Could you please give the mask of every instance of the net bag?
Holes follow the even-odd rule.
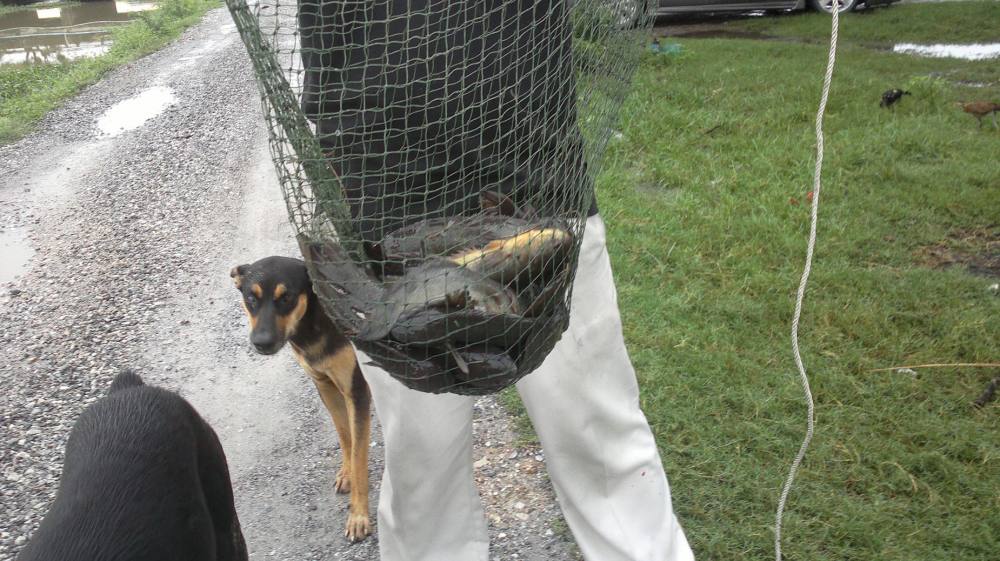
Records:
[[[585,219],[595,211],[593,182],[648,33],[649,18],[642,0],[439,0],[301,1],[262,0],[251,7],[243,0],[226,0],[253,64],[270,134],[271,151],[300,248],[324,311],[369,359],[410,388],[432,393],[487,394],[508,386],[538,367],[567,328],[572,287]]]

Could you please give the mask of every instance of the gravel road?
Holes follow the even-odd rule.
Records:
[[[246,56],[227,11],[214,10],[172,46],[114,72],[46,118],[36,133],[16,144],[0,148],[0,240],[25,242],[0,250],[0,268],[15,279],[0,286],[0,530],[0,561],[12,560],[48,509],[59,480],[65,438],[81,410],[104,394],[118,368],[133,367],[149,382],[177,390],[216,428],[230,461],[238,512],[254,560],[377,560],[377,535],[354,545],[342,538],[348,497],[333,494],[334,466],[340,459],[335,433],[312,386],[287,352],[261,358],[248,348],[246,323],[227,272],[233,265],[273,254],[298,255],[271,163],[256,89]],[[516,446],[508,417],[492,397],[476,404],[476,474],[487,508],[495,559],[558,561],[579,557],[561,522],[540,449]],[[102,117],[114,104],[142,94],[135,110],[166,109],[132,130],[101,134]],[[373,519],[383,458],[380,432],[375,422],[371,463]],[[16,262],[27,247],[33,252],[27,262]]]

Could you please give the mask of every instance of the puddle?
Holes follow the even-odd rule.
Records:
[[[124,132],[138,128],[161,113],[168,107],[176,103],[177,99],[170,88],[160,86],[147,89],[137,95],[117,103],[105,112],[97,121],[97,126],[100,132],[98,136],[104,138],[114,137]]]
[[[137,13],[154,9],[158,6],[153,2],[98,1],[64,6],[49,4],[39,4],[37,8],[16,11],[0,17],[0,64],[47,63],[97,56],[106,52],[111,46],[111,32],[114,27],[126,23]]]
[[[671,33],[675,37],[698,38],[719,38],[742,39],[749,39],[760,40],[771,39],[773,38],[762,33],[749,31],[729,29],[705,29],[701,30],[683,31]]]
[[[7,227],[0,230],[0,284],[8,283],[16,278],[26,270],[27,264],[34,252],[28,243],[25,229],[20,227],[14,228]]]
[[[987,229],[970,229],[953,232],[947,239],[935,244],[921,248],[916,253],[919,260],[923,265],[937,269],[942,269],[960,266],[973,274],[996,278],[1000,278],[1000,231]]]
[[[904,43],[893,46],[893,52],[938,58],[953,58],[969,60],[985,60],[1000,57],[1000,43],[980,44],[945,44],[923,45]]]
[[[694,24],[686,24],[671,26],[657,30],[659,35],[669,37],[702,38],[745,39],[761,40],[774,39],[774,37],[759,32],[728,28],[717,23],[698,23]]]

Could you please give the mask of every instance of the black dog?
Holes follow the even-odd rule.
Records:
[[[112,383],[109,394],[83,411],[69,436],[60,485],[54,502],[39,528],[17,559],[21,561],[224,561],[247,560],[246,548],[235,509],[229,473],[224,452],[215,433],[188,402],[173,392],[145,385],[138,375],[124,371]]]

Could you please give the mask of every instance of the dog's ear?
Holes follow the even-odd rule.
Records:
[[[248,265],[238,265],[240,266],[233,267],[230,272],[230,275],[233,279],[235,285],[238,289],[242,287],[243,276],[245,275]]]

